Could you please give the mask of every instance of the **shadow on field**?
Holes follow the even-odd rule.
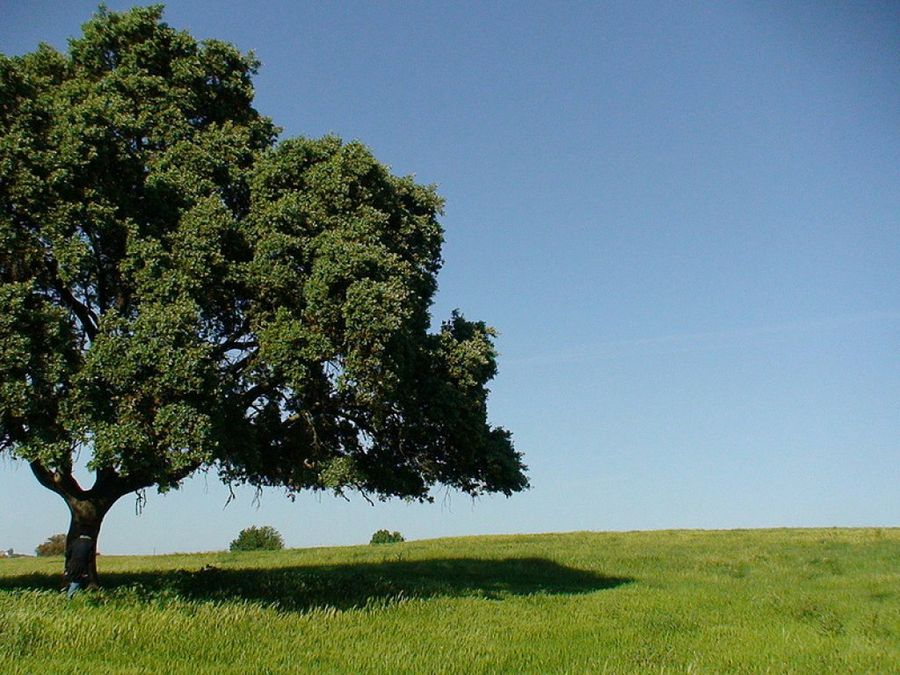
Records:
[[[498,599],[512,595],[549,594],[582,594],[615,587],[632,582],[630,578],[611,577],[567,567],[546,559],[524,558],[493,560],[463,558],[414,561],[391,561],[328,566],[305,566],[231,569],[208,566],[198,570],[171,570],[100,573],[104,591],[136,597],[148,602],[177,598],[198,601],[244,600],[274,606],[285,611],[300,611],[328,607],[342,610],[354,608],[378,608],[413,598],[448,597],[475,597]],[[14,577],[0,577],[0,590],[60,588],[60,576],[47,574],[32,574]]]

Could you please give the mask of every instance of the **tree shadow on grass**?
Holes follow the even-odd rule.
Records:
[[[247,568],[232,569],[208,566],[197,570],[164,570],[140,572],[110,572],[102,574],[104,591],[113,595],[137,596],[149,602],[174,598],[205,602],[244,600],[275,607],[283,611],[301,612],[316,608],[348,609],[385,606],[407,599],[441,597],[476,597],[492,599],[537,594],[582,594],[616,587],[632,582],[632,578],[614,577],[572,568],[542,558],[480,559],[461,558],[414,561],[391,561],[342,565]],[[60,588],[60,576],[48,574],[31,574],[14,577],[0,577],[0,590],[55,589]]]

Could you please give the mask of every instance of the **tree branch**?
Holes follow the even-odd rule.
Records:
[[[224,356],[228,351],[237,350],[243,351],[249,348],[257,347],[258,343],[254,340],[243,340],[243,341],[235,339],[236,340],[230,340],[217,346],[217,347],[214,353],[219,356]]]
[[[250,325],[249,319],[245,317],[239,326],[232,335],[223,342],[217,345],[213,353],[218,358],[224,357],[229,351],[236,349],[242,350],[251,347],[259,346],[255,340],[246,340],[242,339],[248,332]]]
[[[95,339],[98,330],[93,317],[93,312],[82,303],[57,279],[55,282],[55,289],[59,294],[70,310],[75,314],[88,338],[93,342]]]
[[[153,486],[158,481],[140,474],[131,474],[124,476],[120,474],[113,468],[102,468],[97,470],[97,479],[93,487],[83,494],[88,497],[100,497],[114,501],[127,494]],[[167,475],[167,479],[174,483],[180,482],[198,469],[202,463],[198,461],[193,462],[177,471]]]
[[[259,383],[240,395],[246,405],[250,405],[260,396],[271,391],[276,386],[269,383]]]
[[[113,468],[109,467],[96,470],[97,480],[89,492],[91,496],[103,497],[114,500],[124,495],[150,486],[154,484],[154,480],[143,479],[136,475],[122,476]]]
[[[247,365],[258,353],[254,351],[247,354],[237,361],[230,364],[226,370],[227,373],[231,375],[238,375],[243,367]]]
[[[54,289],[68,308],[73,312],[78,319],[87,337],[92,341],[96,338],[97,330],[96,315],[84,304],[78,300],[62,281],[59,275],[58,263],[54,259],[50,258],[48,262],[51,274]]]
[[[70,497],[82,498],[87,494],[75,480],[70,471],[61,472],[51,470],[44,466],[40,460],[34,460],[30,462],[31,470],[41,485],[65,498]]]

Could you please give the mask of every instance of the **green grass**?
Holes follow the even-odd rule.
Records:
[[[59,592],[61,559],[17,559],[0,561],[0,672],[153,672],[250,673],[298,671],[471,673],[488,672],[796,672],[801,673],[900,672],[900,529],[822,529],[814,530],[688,531],[629,533],[588,533],[448,539],[376,546],[249,553],[215,553],[146,557],[100,557],[104,591],[78,594],[70,603]]]

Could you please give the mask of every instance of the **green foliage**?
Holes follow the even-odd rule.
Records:
[[[278,550],[283,549],[284,545],[282,537],[272,526],[251,526],[244,529],[239,533],[238,537],[231,542],[230,547],[230,551]]]
[[[0,448],[30,462],[43,483],[67,496],[80,495],[70,473],[75,452],[91,453],[89,464],[109,500],[153,484],[164,491],[200,467],[213,467],[225,481],[300,490],[360,490],[380,496],[428,499],[431,486],[442,483],[475,495],[491,491],[509,494],[526,488],[525,468],[507,430],[487,424],[487,383],[496,373],[495,331],[456,312],[433,334],[429,309],[441,263],[441,199],[432,188],[392,174],[364,145],[334,138],[277,140],[277,128],[252,107],[255,58],[217,40],[199,41],[163,23],[161,6],[116,13],[101,9],[64,55],[45,45],[24,57],[0,57]]]
[[[406,541],[399,531],[394,531],[392,532],[385,529],[379,529],[371,536],[370,544],[380,544],[397,543]]]
[[[199,672],[475,672],[596,673],[691,672],[894,673],[900,671],[900,529],[700,531],[694,532],[583,533],[465,538],[407,542],[400,553],[375,546],[235,554],[221,553],[102,559],[111,588],[65,601],[54,564],[41,558],[0,561],[0,672],[108,672],[169,670]]]
[[[65,555],[66,549],[66,534],[60,533],[52,535],[44,542],[36,547],[35,551],[36,555],[41,557],[48,556],[58,556]]]

